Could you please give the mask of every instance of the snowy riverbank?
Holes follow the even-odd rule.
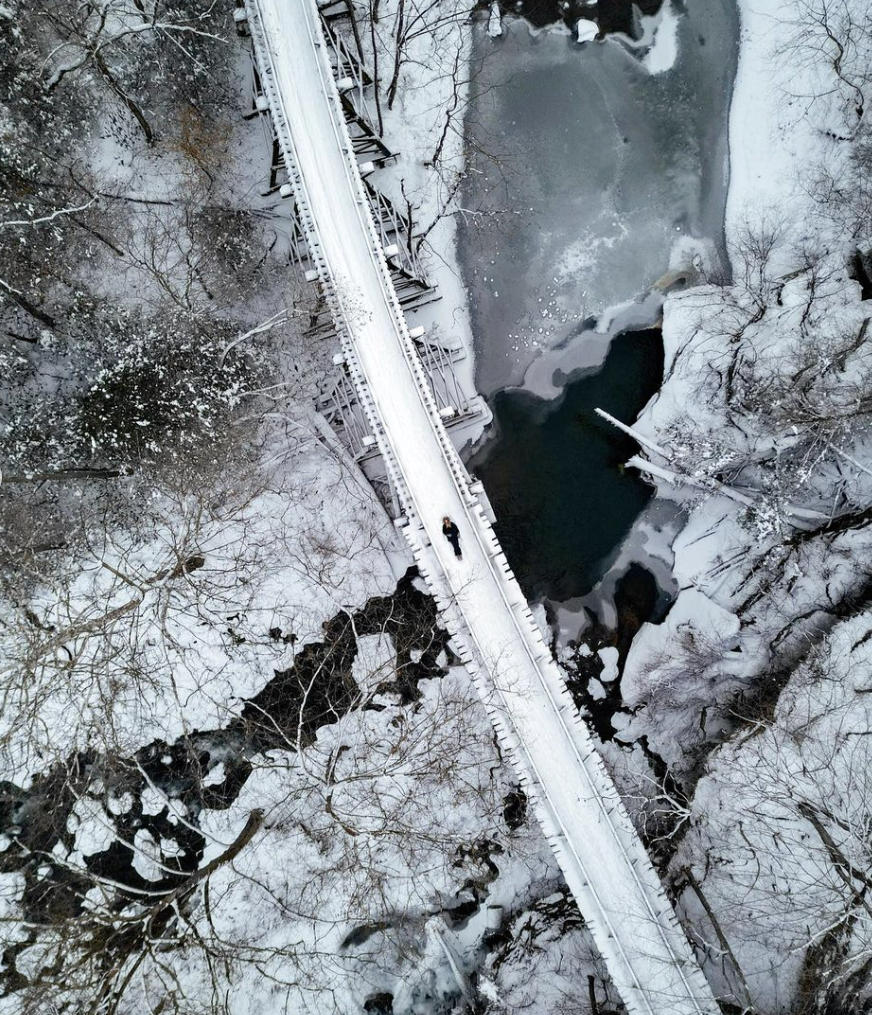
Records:
[[[726,949],[709,970],[723,990],[754,1011],[858,1010],[868,990],[862,959],[869,941],[839,872],[843,862],[865,871],[852,830],[869,817],[863,788],[870,773],[861,647],[870,637],[868,560],[872,551],[867,329],[871,310],[850,270],[856,253],[869,245],[865,104],[872,39],[860,2],[831,6],[787,0],[765,7],[741,0],[741,54],[730,120],[730,185],[726,222],[733,283],[706,284],[667,298],[664,310],[665,384],[637,425],[656,446],[642,448],[652,463],[660,493],[685,505],[687,522],[673,544],[678,597],[665,623],[643,627],[629,655],[622,681],[624,701],[635,709],[619,736],[631,742],[643,735],[688,787],[703,776],[685,813],[671,800],[683,841],[671,871],[690,910]]]
[[[787,41],[783,22],[776,33],[774,12],[758,13],[743,3],[742,51],[731,114],[731,179],[727,219],[727,238],[736,280],[732,286],[704,285],[669,296],[664,307],[665,384],[639,420],[638,429],[666,450],[666,456],[650,453],[653,462],[696,480],[732,480],[732,486],[753,503],[748,510],[731,495],[701,495],[690,486],[660,481],[659,490],[668,498],[678,497],[690,512],[687,524],[674,544],[676,579],[685,596],[702,595],[716,605],[709,614],[691,611],[691,622],[710,638],[725,626],[716,619],[720,608],[735,614],[750,591],[741,585],[760,553],[835,515],[840,504],[829,463],[797,473],[789,455],[798,442],[795,423],[779,432],[780,408],[788,399],[784,374],[806,325],[817,329],[807,337],[818,343],[797,366],[831,389],[844,381],[836,375],[828,385],[826,349],[842,333],[857,335],[867,314],[858,284],[848,277],[848,265],[857,241],[844,233],[842,222],[809,189],[823,161],[834,175],[849,168],[850,146],[825,135],[822,124],[840,130],[839,92],[810,106],[797,95],[812,86],[836,88],[833,76]],[[765,665],[770,642],[760,619],[743,638],[740,674],[746,678]],[[640,637],[628,668],[628,681],[645,685],[646,637]],[[801,609],[803,585],[817,577],[812,569],[801,569],[790,583],[795,609]],[[798,8],[785,2],[780,12],[786,23]],[[785,587],[791,574],[776,574],[771,581]],[[864,486],[864,472],[859,467],[851,482]],[[820,450],[838,459],[829,442]],[[863,361],[847,363],[862,371]],[[847,442],[842,454],[852,456]]]

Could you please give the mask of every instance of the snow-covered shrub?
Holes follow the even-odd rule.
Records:
[[[71,378],[54,394],[42,389],[21,393],[0,443],[9,469],[23,472],[91,468],[110,468],[130,471],[145,465],[184,462],[188,468],[195,468],[195,455],[202,450],[211,460],[227,437],[238,402],[258,372],[252,359],[238,348],[224,355],[233,334],[219,322],[204,323],[179,315],[166,315],[151,322],[133,314],[100,323],[95,338],[71,356]]]
[[[122,460],[145,459],[163,455],[178,459],[185,458],[203,439],[220,440],[225,426],[238,402],[245,372],[243,359],[232,357],[227,364],[220,363],[220,349],[206,336],[185,335],[181,343],[170,348],[157,341],[152,331],[136,337],[113,364],[104,368],[78,402],[78,421],[82,440],[109,457],[117,454]]]
[[[261,221],[248,210],[236,208],[225,204],[210,203],[196,209],[189,227],[193,245],[199,254],[198,271],[205,284],[218,300],[226,301],[246,301],[257,288],[262,288],[279,277],[286,285],[287,277],[284,263],[269,257],[270,239],[264,236]]]

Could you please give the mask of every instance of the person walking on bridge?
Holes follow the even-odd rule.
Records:
[[[444,516],[442,528],[443,533],[453,547],[455,555],[458,559],[462,559],[462,553],[460,547],[460,536],[458,527],[448,516]]]

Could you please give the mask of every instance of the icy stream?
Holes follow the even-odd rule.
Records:
[[[477,33],[474,93],[466,124],[470,162],[461,215],[461,256],[472,304],[478,389],[495,403],[495,435],[475,459],[502,524],[497,528],[527,594],[560,603],[564,636],[574,637],[572,614],[589,604],[606,623],[616,620],[610,595],[618,578],[634,561],[668,576],[662,552],[646,545],[654,532],[673,528],[661,505],[645,510],[651,493],[640,479],[619,467],[633,451],[624,438],[590,421],[596,404],[631,422],[660,384],[659,360],[641,348],[632,352],[633,334],[612,345],[618,333],[657,325],[665,288],[691,283],[700,256],[709,268],[723,268],[723,223],[726,187],[728,105],[735,68],[738,26],[733,0],[683,6],[676,0],[666,0],[658,15],[639,19],[640,40],[617,34],[602,42],[579,44],[562,25],[534,32],[522,20],[504,19],[501,39]],[[650,349],[652,331],[637,336]],[[584,599],[605,575],[600,593]]]
[[[593,368],[602,363],[608,344],[597,331],[650,324],[659,316],[657,295],[639,305],[651,287],[671,269],[689,268],[696,252],[722,248],[725,187],[727,105],[735,66],[737,25],[732,0],[713,0],[678,12],[676,0],[666,0],[659,16],[641,19],[642,39],[637,43],[622,35],[581,45],[561,26],[533,33],[523,20],[504,20],[502,37],[492,41],[482,30],[477,34],[473,96],[466,122],[471,168],[465,185],[460,229],[461,253],[471,294],[477,350],[477,386],[487,397],[504,387],[520,385],[552,397],[551,373]],[[567,367],[566,351],[529,371],[532,360],[561,345],[571,354]]]

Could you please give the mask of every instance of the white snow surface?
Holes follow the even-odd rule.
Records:
[[[598,25],[593,21],[583,18],[578,20],[576,27],[577,42],[582,43],[591,41],[596,38],[599,32]]]
[[[106,533],[90,555],[73,555],[62,563],[62,580],[35,591],[30,607],[46,626],[63,633],[42,646],[29,647],[32,628],[20,608],[7,603],[2,645],[9,671],[16,672],[29,650],[36,661],[26,680],[13,684],[0,727],[5,737],[0,762],[3,777],[24,784],[30,775],[82,748],[101,749],[105,735],[112,749],[133,751],[156,738],[169,743],[189,729],[221,728],[241,709],[244,699],[257,693],[306,643],[321,638],[323,622],[343,609],[356,609],[373,595],[392,593],[397,579],[390,562],[400,542],[375,495],[323,444],[317,430],[302,437],[296,449],[281,448],[279,465],[268,462],[253,495],[229,495],[219,504],[167,501],[163,518],[152,528]],[[204,558],[203,567],[173,579],[170,573],[186,546]],[[296,639],[293,645],[269,635],[275,629]],[[397,560],[399,574],[408,566],[408,558]]]
[[[231,866],[220,867],[210,878],[215,926],[221,940],[238,941],[252,953],[253,963],[239,969],[228,986],[230,1011],[323,1015],[359,1011],[362,994],[393,992],[397,1015],[431,1010],[419,1002],[433,981],[446,974],[444,957],[423,952],[430,922],[462,900],[458,890],[468,877],[487,885],[487,900],[511,911],[560,876],[537,829],[528,824],[516,833],[507,833],[501,814],[507,774],[497,759],[484,712],[464,667],[454,667],[441,679],[420,681],[421,698],[412,709],[392,711],[393,721],[385,723],[385,714],[360,707],[319,730],[316,742],[300,754],[272,751],[255,759],[255,769],[230,808],[201,812],[200,826],[209,843],[202,862],[216,858],[233,842],[255,807],[265,813],[263,826]],[[480,942],[487,910],[483,906],[466,927],[451,933],[451,946],[468,971],[481,963]],[[458,847],[478,841],[483,834],[506,847],[497,858],[497,880],[475,856],[458,854]],[[192,938],[186,953],[189,992],[209,988],[209,963]],[[348,935],[363,928],[372,931],[351,947],[341,947]],[[201,905],[196,914],[204,929],[208,920]],[[276,997],[273,982],[289,983]],[[401,991],[411,1004],[399,1005]]]
[[[844,334],[858,334],[868,313],[845,269],[852,242],[825,204],[814,201],[808,171],[824,161],[836,176],[847,155],[846,145],[828,136],[822,125],[842,123],[837,83],[821,48],[817,56],[805,49],[795,27],[805,8],[800,0],[781,0],[763,5],[741,0],[741,50],[730,116],[730,177],[725,235],[737,278],[723,289],[705,283],[667,296],[664,308],[665,383],[639,419],[638,430],[668,448],[674,462],[703,463],[707,474],[789,448],[790,434],[772,435],[768,416],[776,406],[761,399],[760,408],[737,427],[723,406],[723,385],[713,374],[733,330],[753,315],[748,311],[755,289],[753,245],[761,235],[766,248],[765,274],[779,292],[763,296],[771,302],[760,321],[752,321],[743,333],[762,384],[784,373],[807,317],[821,351],[818,373],[828,369],[827,346]],[[658,710],[677,672],[705,672],[706,689],[685,683],[670,696],[670,709],[685,707],[687,718],[665,725],[653,718],[646,726],[656,750],[675,760],[688,749],[703,703],[723,702],[768,665],[769,641],[789,616],[807,610],[829,578],[835,597],[857,576],[846,545],[830,555],[810,549],[779,576],[781,592],[762,598],[751,623],[746,616],[737,654],[733,650],[736,608],[752,593],[747,569],[788,534],[774,504],[762,496],[753,514],[716,492],[704,495],[657,480],[662,495],[684,502],[690,517],[674,544],[674,577],[684,596],[697,589],[699,612],[688,611],[664,627],[681,626],[681,640],[670,640],[657,625],[646,625],[637,637],[623,678],[633,700]],[[832,491],[845,477],[828,478],[825,468],[810,467],[807,487],[801,491],[807,506],[827,516],[832,507]],[[803,251],[823,252],[814,306],[807,305],[809,286],[803,266]],[[864,344],[841,377],[863,367]],[[855,487],[869,482],[862,466],[849,481]],[[715,666],[720,645],[727,654]],[[849,443],[842,454],[856,453]]]
[[[505,740],[517,749],[522,771],[533,780],[539,815],[617,986],[632,1012],[712,1013],[718,1010],[586,729],[580,725],[562,679],[507,568],[481,508],[468,491],[468,479],[440,421],[392,288],[353,158],[313,3],[260,0],[248,8],[265,87],[295,187],[303,224],[347,330],[347,359],[382,450],[405,505],[407,537],[468,663],[477,674],[489,710]],[[458,562],[440,531],[444,514],[459,523],[464,557]]]
[[[678,24],[679,16],[670,0],[665,0],[661,9],[655,17],[650,19],[643,19],[643,23],[649,20],[655,21],[653,29],[653,39],[650,48],[643,58],[643,64],[650,74],[658,74],[663,73],[673,68],[678,57]]]
[[[666,447],[673,463],[688,463],[701,474],[739,475],[744,494],[765,493],[754,512],[715,492],[703,495],[668,483],[661,492],[684,502],[689,518],[673,546],[675,580],[682,590],[664,624],[643,626],[628,657],[621,687],[636,713],[621,719],[620,739],[634,741],[642,732],[675,772],[699,766],[699,749],[739,726],[734,736],[709,757],[689,811],[681,817],[689,829],[672,864],[677,877],[691,868],[743,972],[740,979],[720,949],[706,968],[717,991],[751,1010],[787,1013],[809,1003],[837,1008],[839,985],[848,982],[870,950],[868,919],[854,916],[853,890],[841,871],[867,872],[869,862],[861,828],[868,826],[869,747],[868,681],[870,613],[836,624],[869,557],[868,527],[791,542],[796,531],[758,462],[786,461],[798,428],[779,430],[779,401],[804,363],[802,341],[807,343],[822,416],[838,414],[841,392],[849,392],[868,368],[868,340],[862,341],[869,310],[845,267],[860,238],[845,227],[837,199],[822,201],[815,185],[822,166],[852,194],[849,158],[854,96],[842,89],[832,69],[832,49],[799,24],[812,8],[800,0],[740,0],[741,50],[730,119],[730,180],[725,229],[735,274],[731,286],[701,285],[667,297],[664,309],[665,380],[638,424],[644,435]],[[839,512],[840,490],[848,490],[847,507],[870,504],[868,437],[847,427],[829,437],[789,494],[811,510]],[[725,379],[713,370],[745,322],[743,353],[755,366],[738,398],[738,416],[726,410]],[[759,680],[781,667],[796,667],[777,700],[755,701]],[[717,934],[699,900],[689,888],[681,903],[710,941]],[[870,58],[866,36],[867,52],[848,47],[842,71],[849,77],[864,74]],[[831,16],[867,17],[869,4],[851,0],[829,8]],[[760,319],[749,308],[760,297]]]
[[[503,33],[502,22],[502,18],[500,10],[499,3],[495,2],[490,5],[490,11],[488,21],[488,33],[489,37],[494,38],[500,37]]]

